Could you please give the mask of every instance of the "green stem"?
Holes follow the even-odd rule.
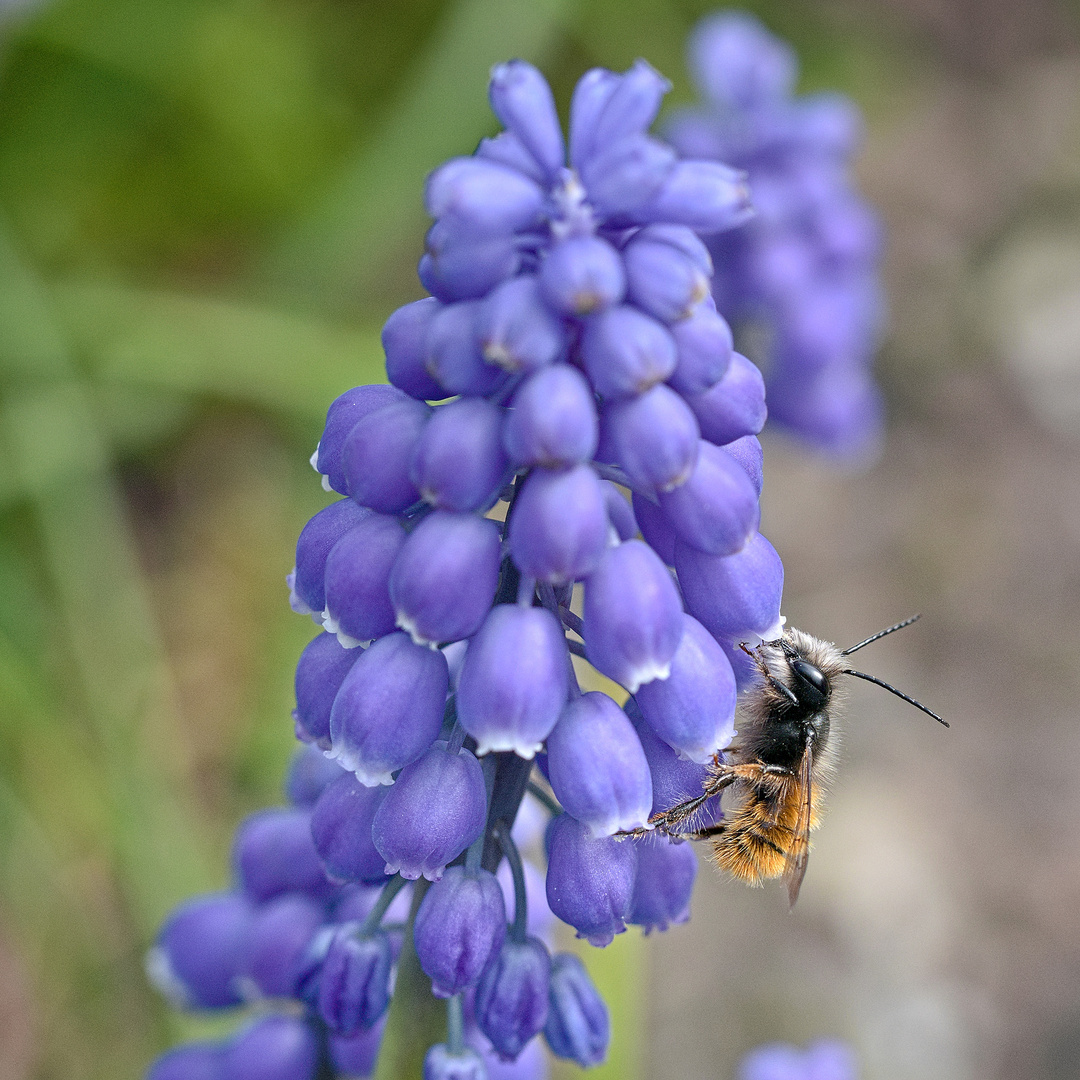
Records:
[[[375,933],[378,929],[386,912],[397,895],[406,884],[407,880],[398,874],[385,885],[375,905],[362,924],[359,936],[364,937]]]
[[[524,942],[526,935],[527,904],[523,868],[521,857],[511,835],[510,830],[505,821],[501,820],[496,824],[496,833],[499,844],[510,865],[513,878],[515,898],[515,910],[514,919],[509,931],[510,939],[516,942]]]
[[[465,1049],[463,1002],[461,994],[457,994],[450,997],[447,1001],[447,1048],[452,1056],[461,1056]]]
[[[546,791],[541,786],[530,780],[527,787],[528,792],[534,796],[539,801],[554,815],[562,813],[562,808],[554,798]]]

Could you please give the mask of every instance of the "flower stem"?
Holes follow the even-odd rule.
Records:
[[[384,887],[375,905],[365,919],[360,930],[360,937],[371,935],[377,931],[386,912],[400,890],[407,884],[407,880],[399,874],[390,880]]]
[[[523,867],[519,851],[504,820],[499,820],[496,825],[496,835],[500,846],[510,865],[513,878],[515,898],[515,915],[509,931],[511,939],[516,942],[524,942],[526,935],[527,906]]]
[[[546,791],[541,786],[530,780],[527,787],[528,792],[534,796],[539,801],[553,814],[558,814],[562,812],[562,808],[554,798]]]
[[[464,1024],[463,1003],[461,994],[456,994],[447,999],[447,1048],[452,1056],[462,1056],[464,1049]]]

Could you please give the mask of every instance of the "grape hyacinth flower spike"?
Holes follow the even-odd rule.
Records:
[[[603,1060],[610,1032],[606,1007],[577,958],[551,954],[542,938],[555,915],[599,947],[632,924],[660,931],[687,918],[694,873],[690,847],[617,838],[682,797],[734,735],[735,678],[729,658],[742,636],[778,625],[782,574],[759,530],[761,378],[755,367],[733,351],[731,331],[709,294],[714,265],[703,238],[740,227],[751,215],[744,174],[714,160],[682,155],[649,132],[669,84],[643,60],[622,75],[596,68],[578,82],[564,139],[548,84],[534,67],[516,59],[493,69],[489,101],[505,130],[431,173],[424,194],[433,222],[417,272],[431,295],[393,312],[382,331],[389,386],[352,388],[332,403],[313,463],[335,500],[302,530],[289,583],[291,605],[321,626],[297,664],[295,733],[307,745],[286,786],[293,806],[261,813],[242,827],[237,843],[238,889],[170,922],[159,943],[159,975],[188,1002],[215,1009],[251,997],[292,1000],[277,1022],[220,1047],[221,1061],[248,1061],[252,1044],[275,1045],[287,1080],[371,1072],[384,1026],[394,1029],[397,950],[411,947],[426,978],[403,993],[432,992],[446,1002],[446,1034],[425,1031],[427,1080],[474,1080],[536,1068],[540,1032],[555,1053],[587,1066]],[[512,837],[528,789],[545,806],[547,873],[530,869]],[[215,957],[198,951],[200,918],[223,945]],[[411,914],[386,918],[396,892],[413,891]],[[616,698],[598,690],[601,674],[621,685]]]
[[[768,370],[770,418],[810,444],[840,459],[871,458],[881,438],[882,406],[870,367],[880,334],[884,307],[880,279],[881,227],[876,214],[856,190],[849,166],[862,138],[862,121],[856,106],[841,94],[819,93],[797,98],[793,93],[798,64],[791,48],[745,12],[726,12],[704,18],[689,40],[689,64],[705,103],[678,113],[668,127],[668,137],[681,152],[719,160],[747,171],[757,214],[745,229],[708,239],[714,265],[713,286],[719,311],[735,322],[738,334],[761,343]]]

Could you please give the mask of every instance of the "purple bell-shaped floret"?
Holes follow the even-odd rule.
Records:
[[[498,952],[506,935],[506,912],[503,895],[495,875],[485,870],[455,866],[447,869],[442,878],[429,888],[417,912],[413,933],[416,952],[422,969],[432,980],[432,992],[439,997],[449,997],[476,983],[490,958]]]
[[[515,939],[507,939],[484,971],[477,986],[474,1006],[477,1024],[502,1059],[515,1060],[526,1044],[542,1030],[547,1019],[551,961],[546,945],[534,938]]]
[[[548,1018],[544,1028],[544,1035],[550,1049],[559,1057],[574,1061],[584,1069],[604,1062],[610,1037],[610,1020],[607,1006],[597,991],[580,959],[572,953],[557,953],[552,960]]]
[[[339,926],[331,940],[319,974],[317,1004],[319,1015],[331,1030],[347,1036],[370,1028],[385,1014],[390,1002],[393,952],[389,936],[384,931],[362,934],[359,924],[349,923]]]
[[[254,911],[251,901],[239,893],[220,893],[196,897],[184,902],[166,920],[146,961],[148,975],[157,988],[179,1008],[220,1009],[238,1004],[241,1000],[237,979],[244,961],[244,953]]]
[[[374,884],[382,881],[385,876],[383,859],[374,846],[371,829],[374,816],[385,794],[385,788],[363,786],[352,773],[343,772],[338,768],[339,777],[322,792],[312,811],[311,830],[316,849],[328,876],[336,881],[357,881]]]
[[[762,640],[775,640],[781,635],[780,608],[783,580],[783,566],[774,548],[760,533],[755,533],[739,553],[724,557],[708,555],[680,542],[676,546],[676,568],[688,610],[712,634],[735,644],[746,642],[752,645]]]
[[[419,524],[402,547],[390,575],[390,595],[395,608],[398,626],[407,631],[417,644],[457,641],[472,635],[480,628],[493,602],[497,585],[500,559],[499,531],[496,523],[475,514],[435,511]]]
[[[556,916],[576,929],[578,937],[586,938],[594,946],[605,946],[613,940],[615,934],[624,932],[633,892],[637,855],[634,844],[609,837],[594,838],[589,827],[568,814],[563,814],[553,819],[547,835],[548,863],[546,886],[549,907]]]
[[[630,540],[606,551],[597,569],[587,580],[584,603],[584,631],[587,658],[598,670],[627,688],[632,693],[645,683],[666,678],[683,633],[682,604],[670,573],[653,550],[642,541]]]
[[[248,816],[236,831],[233,848],[233,861],[238,879],[244,891],[253,901],[262,903],[286,892],[302,892],[316,898],[327,898],[333,891],[333,885],[325,875],[311,836],[311,810],[298,808],[269,808]]]
[[[254,1021],[234,1037],[224,1052],[224,1080],[314,1080],[319,1054],[317,1037],[312,1027],[305,1021],[295,1017],[280,1015],[268,1015]]]
[[[569,689],[569,657],[563,631],[554,616],[543,608],[504,604],[493,607],[479,632],[470,641],[458,683],[457,707],[459,719],[466,731],[477,740],[477,754],[509,750],[529,759],[537,752],[557,722]]]
[[[549,779],[556,796],[566,811],[588,827],[594,837],[610,836],[618,831],[637,828],[646,824],[651,809],[652,787],[647,762],[632,724],[623,711],[605,693],[590,692],[567,704],[547,743]]]
[[[729,744],[734,734],[734,721],[737,693],[734,674],[724,652],[707,630],[693,617],[682,613],[683,635],[672,662],[668,679],[652,681],[636,690],[636,699],[644,717],[653,731],[683,756],[696,763],[704,764],[710,761],[715,753]]]
[[[697,870],[697,861],[692,845],[684,842],[676,842],[662,835],[653,835],[637,842],[637,874],[627,922],[643,927],[646,933],[655,930],[665,931],[669,925],[685,923],[690,918],[690,901]]]
[[[422,876],[436,882],[442,875],[444,868],[481,835],[486,820],[487,804],[483,775],[478,761],[468,750],[462,749],[455,753],[439,742],[418,760],[404,769],[376,812],[372,828],[373,842],[385,859],[387,874],[400,872],[403,877],[414,880]]]
[[[417,758],[432,744],[440,731],[449,679],[447,664],[441,652],[413,644],[404,633],[394,633],[380,639],[367,649],[345,679],[335,699],[331,715],[332,756],[367,786],[392,783],[394,773]]]

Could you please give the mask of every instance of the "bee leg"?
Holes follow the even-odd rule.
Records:
[[[757,667],[763,679],[773,688],[787,699],[792,705],[799,706],[799,700],[791,689],[772,675],[767,665],[760,655],[757,649],[751,650],[745,642],[740,642],[740,649],[752,659]]]
[[[676,835],[673,831],[676,827],[689,819],[710,799],[718,795],[739,778],[733,771],[733,767],[721,766],[721,771],[707,780],[701,795],[680,803],[652,816],[649,822],[653,829],[641,828],[621,832],[615,835],[637,837],[647,835],[654,830],[670,835]]]

